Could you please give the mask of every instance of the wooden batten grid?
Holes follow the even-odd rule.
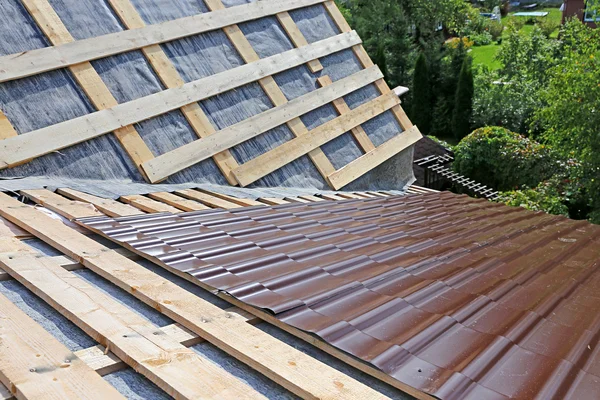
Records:
[[[47,0],[22,0],[23,4],[38,26],[54,46],[72,42],[74,39]],[[80,64],[70,66],[69,70],[91,102],[99,110],[111,108],[118,104],[116,100],[90,62],[84,62]],[[141,165],[146,161],[155,157],[134,127],[130,125],[114,130],[115,135],[142,175],[145,176]]]
[[[146,25],[130,0],[108,0],[109,5],[127,30],[93,38],[75,41],[47,0],[23,0],[24,5],[54,47],[33,50],[22,54],[0,57],[0,82],[67,67],[98,111],[54,125],[17,135],[4,115],[0,114],[0,151],[0,169],[13,167],[32,159],[114,131],[126,151],[148,181],[155,183],[208,158],[212,158],[230,184],[248,185],[301,156],[308,155],[329,185],[336,190],[348,184],[417,141],[422,135],[414,128],[370,58],[332,0],[269,0],[225,8],[221,0],[205,0],[210,12],[152,25]],[[246,64],[191,82],[184,81],[159,44],[218,29],[223,30]],[[142,52],[165,87],[163,91],[124,103],[119,105],[89,61],[138,49]],[[273,108],[217,132],[197,102],[257,81],[273,104]],[[364,70],[334,83],[326,74],[317,78],[319,89],[289,101],[272,77],[276,74],[304,64],[315,74],[323,70],[319,58],[348,48],[352,49]],[[155,157],[132,125],[174,110],[180,110],[198,137],[196,141]],[[296,138],[291,141],[302,144],[301,149],[281,157],[283,145],[255,159],[275,159],[258,169],[253,168],[259,161],[238,164],[230,152],[231,148],[280,125],[287,125]],[[274,15],[296,48],[261,60],[237,24]],[[290,10],[322,4],[342,32],[337,36],[309,44],[290,15]],[[346,127],[364,154],[338,171],[319,147],[345,133]],[[376,147],[360,125],[386,111],[391,111],[405,133]],[[333,105],[339,116],[326,125],[309,131],[299,117],[329,102]],[[374,83],[382,96],[352,111],[344,101],[343,96]]]

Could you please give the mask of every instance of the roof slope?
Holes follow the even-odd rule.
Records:
[[[153,182],[234,184],[243,179],[244,185],[310,187],[320,189],[349,187],[399,189],[413,180],[410,164],[412,153],[409,146],[420,137],[383,80],[331,0],[264,0],[259,2],[207,0],[131,0],[99,1],[24,0],[0,2],[0,111],[0,164],[13,168],[0,171],[1,177],[48,176],[66,178],[144,181],[145,177]],[[283,165],[235,172],[250,160],[270,154],[270,162],[255,162],[262,167],[285,158]],[[309,132],[310,139],[298,140],[282,156],[275,152],[279,146]],[[376,173],[365,174],[376,167]]]
[[[249,304],[270,310],[278,319],[294,327],[317,334],[327,342],[375,366],[402,383],[444,399],[565,398],[594,398],[599,389],[600,363],[597,344],[600,330],[599,305],[600,227],[589,224],[447,193],[275,206],[203,211],[175,215],[165,214],[114,219],[102,217],[81,220],[87,226],[172,271],[193,276],[205,287],[221,289]]]

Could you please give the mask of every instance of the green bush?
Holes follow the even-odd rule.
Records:
[[[491,34],[493,41],[497,41],[501,38],[503,33],[504,27],[502,23],[498,21],[493,21],[490,26],[489,29],[489,33]]]
[[[543,211],[551,214],[558,215],[569,216],[569,212],[568,207],[564,204],[563,199],[556,193],[549,192],[544,190],[539,190],[535,189],[527,189],[508,192],[503,192],[498,200],[510,206],[521,207],[535,211]]]
[[[503,191],[518,189],[524,186],[532,188],[564,169],[554,152],[550,148],[501,127],[484,127],[476,130],[464,138],[455,148],[454,170],[459,173],[498,190]]]
[[[538,20],[537,25],[545,36],[548,38],[560,27],[560,23],[548,17],[546,17]]]
[[[488,45],[492,43],[493,39],[492,35],[489,32],[485,31],[481,33],[471,34],[468,38],[473,41],[475,44],[475,46],[481,46]]]

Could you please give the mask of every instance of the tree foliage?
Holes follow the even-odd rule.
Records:
[[[455,160],[453,166],[454,170],[459,173],[498,190],[504,191],[516,189],[526,186],[530,188],[536,187],[539,183],[548,179],[563,169],[556,154],[550,148],[518,134],[501,127],[487,127],[476,130],[461,141],[455,148]]]
[[[463,62],[460,73],[457,86],[452,124],[452,130],[455,138],[460,139],[464,137],[470,132],[474,86],[472,67],[472,62],[470,57],[466,57]]]

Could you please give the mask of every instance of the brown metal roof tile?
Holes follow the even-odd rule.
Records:
[[[321,337],[325,341],[377,367],[394,378],[423,391],[444,399],[600,398],[600,228],[589,224],[447,193],[430,193],[406,197],[379,197],[332,202],[296,203],[270,207],[211,210],[177,214],[140,215],[116,219],[94,217],[80,221],[90,228],[155,261],[191,275],[207,287],[223,290],[249,304],[270,310],[281,321]]]

